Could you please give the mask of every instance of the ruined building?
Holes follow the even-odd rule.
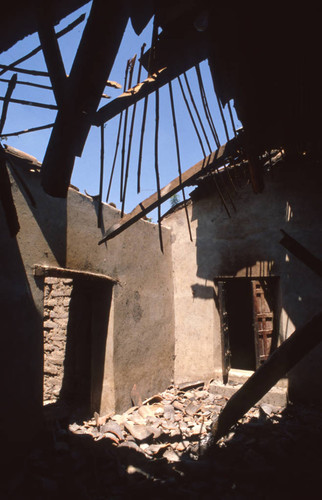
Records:
[[[12,1],[1,19],[1,51],[32,32],[39,31],[58,111],[42,166],[36,159],[9,147],[1,149],[0,181],[1,267],[0,275],[3,388],[2,429],[6,435],[9,424],[16,430],[10,441],[29,440],[41,426],[43,403],[52,404],[62,401],[88,412],[122,411],[130,405],[133,386],[146,398],[174,383],[214,379],[221,383],[247,379],[290,335],[320,311],[322,298],[321,283],[321,142],[317,119],[321,111],[321,76],[316,63],[319,44],[314,13],[292,11],[271,5],[264,13],[250,12],[246,6],[230,7],[212,1],[125,1],[107,6],[103,0],[95,0],[68,80],[63,72],[53,27],[60,19],[86,2],[52,0],[46,12],[35,2]],[[122,218],[118,209],[78,192],[70,183],[75,157],[81,155],[90,126],[98,126],[208,57],[220,106],[227,106],[232,98],[244,130],[235,131],[235,136],[158,192]],[[97,110],[128,19],[139,34],[153,16],[162,31],[141,59],[151,75],[141,87]],[[322,347],[320,343],[289,372],[282,384],[292,401],[321,404]],[[184,186],[196,186],[190,200],[170,211],[159,226],[142,218]],[[186,212],[190,221],[191,243],[186,226]],[[23,412],[24,430],[18,425]]]

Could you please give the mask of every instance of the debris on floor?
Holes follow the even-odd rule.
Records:
[[[322,428],[321,411],[292,406],[282,408],[263,403],[254,407],[217,443],[213,443],[210,431],[212,421],[226,404],[226,397],[208,392],[208,386],[200,383],[183,388],[173,387],[129,409],[122,414],[96,415],[90,420],[66,422],[62,419],[51,419],[46,436],[31,451],[22,464],[8,475],[9,482],[4,497],[15,499],[58,499],[69,498],[101,500],[142,498],[153,499],[194,499],[229,498],[247,499],[294,498],[301,494],[308,496],[319,484],[321,465]]]

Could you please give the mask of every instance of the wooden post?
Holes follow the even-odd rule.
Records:
[[[226,434],[233,425],[277,383],[279,379],[283,377],[311,350],[322,341],[322,313],[320,313],[302,327],[297,329],[288,339],[284,341],[278,349],[274,351],[268,359],[229,400],[217,419],[212,426],[212,432],[216,441]]]
[[[63,107],[59,110],[43,162],[42,175],[42,185],[48,194],[59,197],[66,197],[72,173],[75,157],[81,155],[91,125],[92,117],[97,108],[121,41],[128,20],[127,3],[122,1],[116,3],[108,3],[103,0],[93,0],[92,8],[69,76],[67,80]]]

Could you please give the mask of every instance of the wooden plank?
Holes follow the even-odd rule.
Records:
[[[63,61],[54,28],[50,21],[47,8],[43,5],[38,8],[38,34],[46,64],[49,74],[56,102],[59,107],[63,105],[64,93],[66,82],[66,74]]]
[[[247,381],[230,399],[212,426],[212,433],[216,441],[226,434],[233,425],[253,406],[284,376],[311,350],[322,341],[322,331],[321,327],[322,317],[322,313],[318,313],[310,322],[300,328],[296,329],[290,337],[282,343],[278,349],[274,351],[267,361],[262,365],[258,369]]]
[[[220,148],[193,166],[161,189],[159,195],[157,192],[142,202],[129,214],[120,220],[120,222],[115,224],[108,229],[104,237],[99,241],[99,245],[108,240],[111,239],[139,220],[145,215],[161,204],[194,180],[199,175],[202,170],[206,171],[214,167],[222,165],[228,157],[236,153],[239,142],[237,139],[233,139],[226,144],[219,147]]]
[[[82,152],[91,124],[91,118],[96,111],[119,47],[128,18],[127,3],[123,2],[108,4],[103,0],[94,0],[89,17],[82,36],[66,86],[66,91],[64,105],[58,112],[55,123],[43,162],[42,173],[42,186],[49,195],[60,197],[66,197],[74,164],[75,156],[81,156]]]
[[[114,284],[119,284],[120,282],[119,280],[108,275],[105,275],[100,273],[96,273],[67,268],[62,268],[53,266],[35,265],[33,267],[33,275],[39,277],[44,277],[48,276],[52,277],[73,278],[79,278],[92,279],[96,280],[99,279],[103,281],[108,281]]]

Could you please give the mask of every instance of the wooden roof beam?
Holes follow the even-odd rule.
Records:
[[[120,221],[109,228],[103,238],[99,241],[99,245],[115,237],[155,208],[178,192],[184,187],[191,184],[200,174],[201,171],[206,172],[216,167],[222,166],[227,158],[236,154],[239,143],[239,139],[235,138],[224,145],[220,146],[218,150],[212,153],[176,178],[160,190],[160,197],[158,191],[142,202],[131,212],[123,217]]]
[[[145,97],[154,92],[161,87],[177,76],[172,74],[174,72],[167,68],[165,68],[160,71],[147,78],[147,79],[128,90],[98,110],[94,117],[93,122],[94,125],[99,126],[103,124],[119,114],[121,112]]]
[[[42,173],[42,184],[45,191],[53,196],[66,198],[74,164],[75,156],[81,156],[82,152],[91,124],[91,116],[95,113],[115,59],[128,19],[127,2],[121,0],[116,3],[108,3],[103,0],[93,0],[91,11],[68,79],[65,86],[64,105],[59,109],[43,162]]]
[[[46,7],[42,4],[39,8],[38,15],[38,34],[42,49],[52,86],[56,102],[59,108],[63,105],[63,103],[65,88],[67,78],[56,34]]]
[[[122,94],[118,97],[98,110],[93,119],[93,124],[99,126],[111,119],[130,106],[154,92],[198,63],[207,58],[208,54],[207,46],[203,38],[192,39],[176,40],[174,39],[167,43],[167,51],[163,47],[162,58],[157,63],[158,70],[145,80]],[[148,58],[149,50],[143,56],[142,61],[144,66]],[[158,49],[160,42],[156,44],[156,53],[158,53]]]

